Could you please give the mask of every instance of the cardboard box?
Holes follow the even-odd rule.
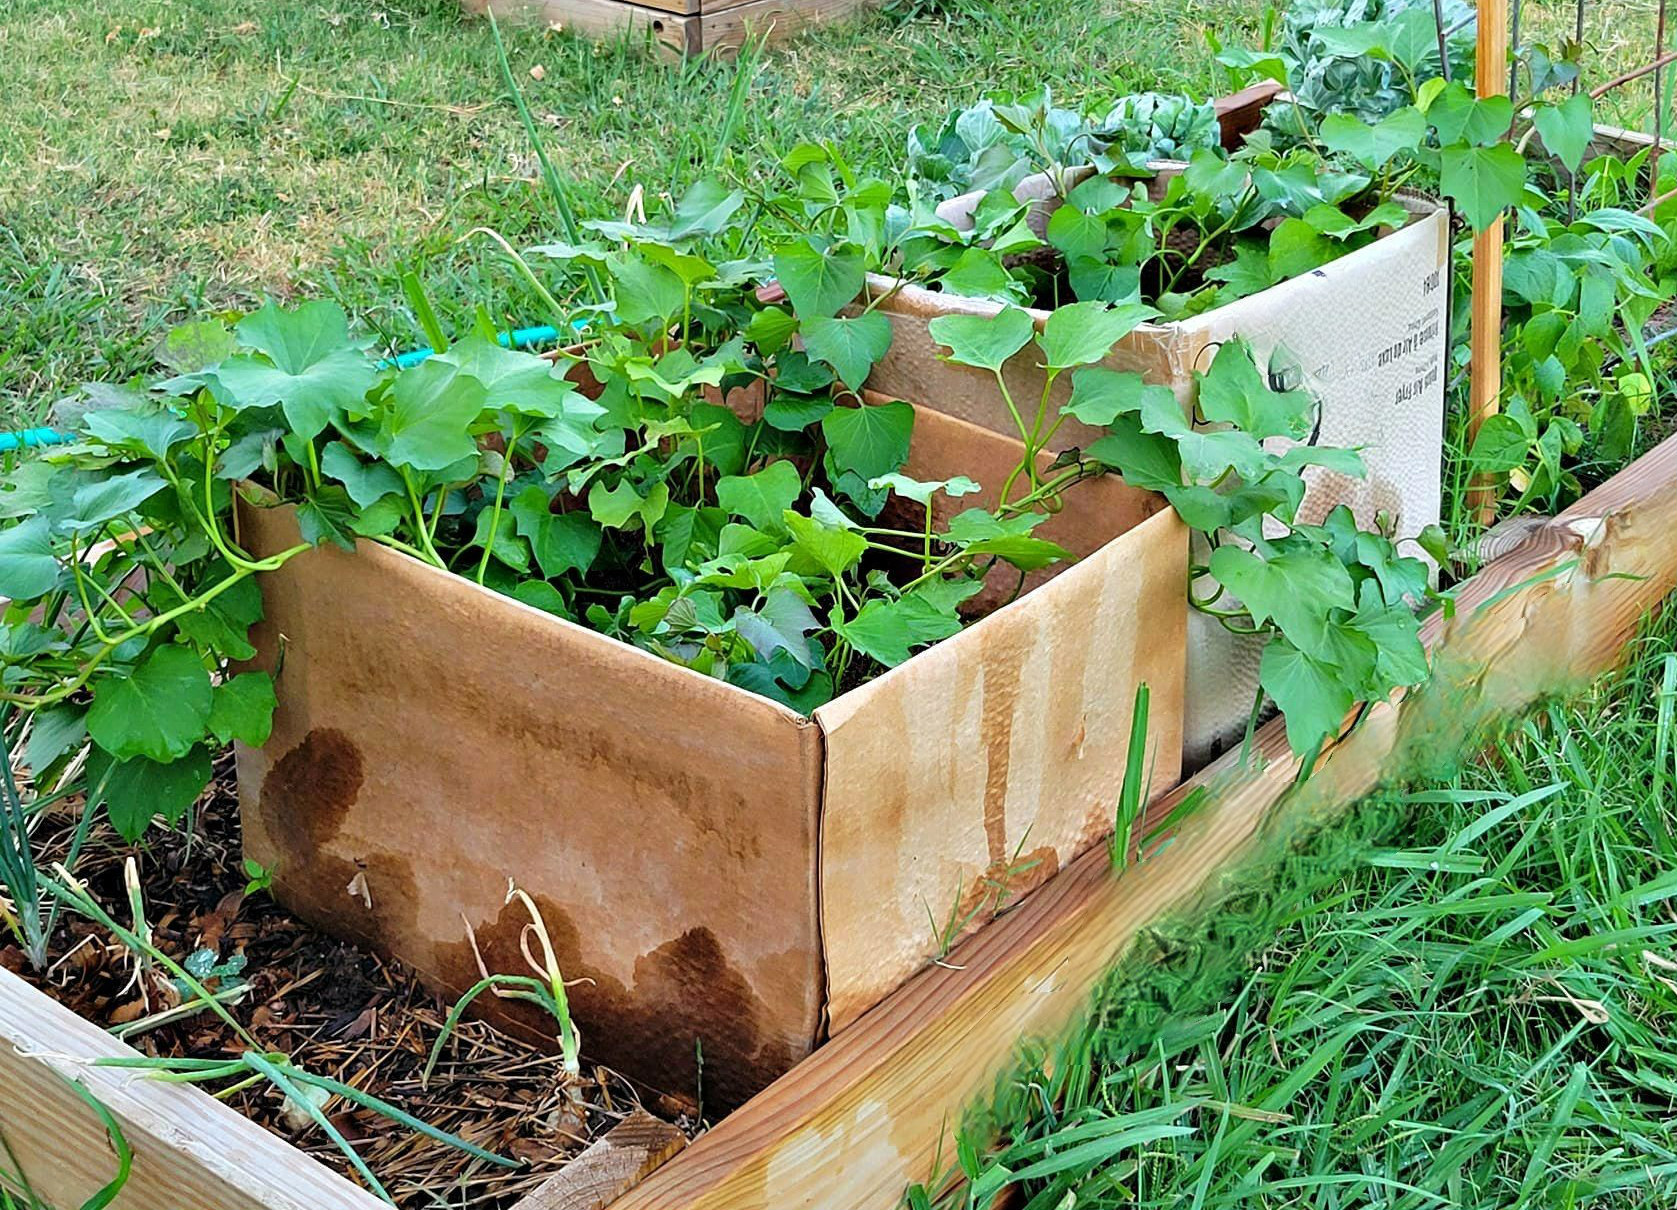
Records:
[[[479,979],[468,922],[490,971],[522,972],[520,910],[503,906],[509,879],[536,898],[553,936],[587,1054],[661,1089],[692,1095],[702,1085],[707,1111],[734,1107],[896,987],[938,950],[927,916],[984,919],[997,883],[1018,896],[1111,830],[1137,682],[1149,684],[1151,789],[1162,792],[1177,782],[1185,653],[1186,532],[1162,499],[1109,478],[1078,486],[1042,531],[1083,557],[947,641],[805,716],[377,545],[309,551],[263,579],[266,618],[255,641],[276,676],[279,704],[270,743],[237,756],[247,852],[275,872],[275,894],[306,919],[398,955],[451,995]],[[985,430],[922,410],[907,473],[929,478],[964,472],[995,492],[1020,447]],[[291,510],[241,507],[242,537],[259,552],[296,541]],[[550,1039],[554,1029],[516,1003],[479,1001],[521,1033]]]
[[[1193,402],[1193,371],[1206,369],[1220,344],[1237,336],[1248,340],[1277,387],[1307,386],[1320,400],[1319,422],[1310,443],[1360,449],[1369,474],[1360,480],[1312,469],[1300,519],[1314,522],[1342,502],[1368,527],[1382,511],[1394,516],[1399,538],[1412,538],[1440,517],[1450,249],[1448,212],[1430,199],[1407,193],[1402,199],[1412,218],[1405,227],[1314,271],[1182,322],[1142,325],[1117,345],[1103,364],[1172,388],[1187,408]],[[940,293],[875,274],[867,288],[893,322],[893,343],[868,380],[867,387],[1012,436],[1017,432],[989,372],[940,360],[927,323],[943,314],[994,314],[1003,304]],[[1244,732],[1257,687],[1259,643],[1233,635],[1209,618],[1190,616],[1186,766],[1197,767]],[[1010,392],[1028,415],[1041,395],[1045,378],[1029,345],[1003,368]],[[1070,171],[1058,190],[1046,174],[1026,179],[1015,195],[1034,200],[1031,222],[1041,228],[1068,186],[1092,169]],[[1068,418],[1055,438],[1054,449],[1086,446],[1098,432]],[[968,227],[977,193],[944,202],[939,214]],[[1051,420],[1070,394],[1070,375],[1062,375],[1049,399]],[[1039,327],[1050,312],[1029,310]]]

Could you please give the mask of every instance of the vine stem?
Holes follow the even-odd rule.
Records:
[[[491,554],[498,536],[499,524],[502,512],[505,488],[518,435],[515,428],[512,440],[508,444],[497,479],[496,490],[491,513],[491,526],[476,573],[476,581],[479,585],[483,584]]]
[[[447,567],[435,548],[421,498],[413,481],[412,475],[406,467],[401,467],[400,473],[415,515],[416,529],[422,550],[422,557],[437,567]],[[439,486],[438,493],[439,497],[438,510],[440,514],[443,489]]]
[[[39,694],[23,694],[0,690],[0,701],[14,703],[26,709],[37,709],[63,700],[81,688],[118,647],[134,639],[148,635],[180,617],[193,612],[201,612],[216,598],[239,582],[258,572],[241,567],[201,595],[129,629],[103,644],[73,680],[53,690]],[[264,572],[275,570],[296,555],[313,548],[309,543],[301,543],[260,562],[257,570]]]

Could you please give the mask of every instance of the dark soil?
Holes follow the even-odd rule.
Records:
[[[517,1169],[496,1168],[336,1097],[324,1109],[402,1207],[509,1207],[639,1104],[636,1092],[621,1076],[585,1063],[581,1080],[569,1085],[557,1057],[470,1020],[460,1026],[425,1088],[418,1079],[449,1008],[421,986],[412,971],[300,924],[261,890],[247,896],[230,754],[222,755],[216,777],[184,826],[153,831],[141,845],[128,847],[101,825],[93,834],[76,871],[115,919],[129,924],[122,866],[135,858],[154,943],[178,963],[209,950],[219,963],[242,962],[247,989],[229,1009],[266,1049],[286,1053],[298,1067],[353,1085],[428,1123],[521,1163]],[[136,980],[130,951],[102,928],[78,917],[60,921],[46,973],[28,971],[16,947],[0,947],[0,961],[87,1019],[105,1027],[135,1026],[180,1003],[181,997],[166,974],[147,970]],[[125,1039],[147,1056],[232,1058],[246,1048],[213,1014],[201,1011],[184,1019],[142,1028]],[[354,1180],[348,1161],[316,1125],[302,1121],[269,1086],[259,1085],[228,1098],[239,1111]],[[36,836],[43,870],[62,855],[76,820],[65,814]],[[687,1125],[680,1105],[650,1107]]]

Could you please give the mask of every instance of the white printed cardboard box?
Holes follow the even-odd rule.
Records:
[[[1440,518],[1450,256],[1449,212],[1433,199],[1407,193],[1401,199],[1411,215],[1406,226],[1311,272],[1182,322],[1142,325],[1114,347],[1104,364],[1171,387],[1187,407],[1192,403],[1193,371],[1206,369],[1220,345],[1237,336],[1248,341],[1278,387],[1307,386],[1319,399],[1319,419],[1310,443],[1360,449],[1369,474],[1362,480],[1314,469],[1300,519],[1314,522],[1342,502],[1368,527],[1381,512],[1391,515],[1399,539],[1411,539]],[[939,314],[995,314],[1004,304],[938,293],[876,274],[867,289],[894,325],[892,346],[868,379],[867,388],[1012,435],[1016,430],[989,372],[943,361],[926,325]],[[1213,618],[1190,616],[1184,771],[1204,763],[1243,734],[1257,688],[1260,645],[1227,632]],[[1003,368],[1010,392],[1019,401],[1039,399],[1044,378],[1029,346]],[[1022,182],[1015,195],[1037,200],[1032,224],[1045,223],[1065,188],[1044,175]],[[1055,436],[1055,449],[1085,446],[1099,433],[1068,418]],[[944,202],[938,213],[958,225],[968,225],[978,194]],[[1050,423],[1070,393],[1068,374],[1050,396]],[[1040,328],[1050,312],[1030,310]]]

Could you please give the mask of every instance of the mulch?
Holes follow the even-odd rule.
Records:
[[[419,1077],[449,1008],[424,988],[412,970],[303,925],[260,890],[247,895],[231,756],[223,754],[211,785],[181,827],[153,830],[139,846],[128,846],[102,825],[94,830],[75,871],[114,919],[131,925],[123,864],[134,857],[153,941],[167,955],[198,973],[188,958],[217,972],[206,981],[212,991],[243,981],[230,1013],[267,1049],[287,1054],[297,1066],[356,1087],[483,1148],[523,1162],[517,1170],[490,1165],[339,1097],[323,1107],[401,1207],[509,1207],[641,1104],[627,1079],[584,1061],[582,1078],[568,1081],[558,1057],[471,1019],[461,1023],[426,1085]],[[157,1024],[150,1021],[182,1000],[166,971],[136,969],[130,950],[99,926],[78,917],[59,921],[47,972],[28,971],[17,948],[0,947],[0,961],[87,1019],[106,1027],[138,1029],[124,1039],[150,1057],[235,1058],[245,1047],[227,1025],[208,1011]],[[226,1098],[237,1110],[353,1180],[349,1162],[318,1127],[264,1083]],[[36,837],[42,870],[65,854],[80,806],[47,820]],[[697,1125],[665,1106],[689,1130]]]

